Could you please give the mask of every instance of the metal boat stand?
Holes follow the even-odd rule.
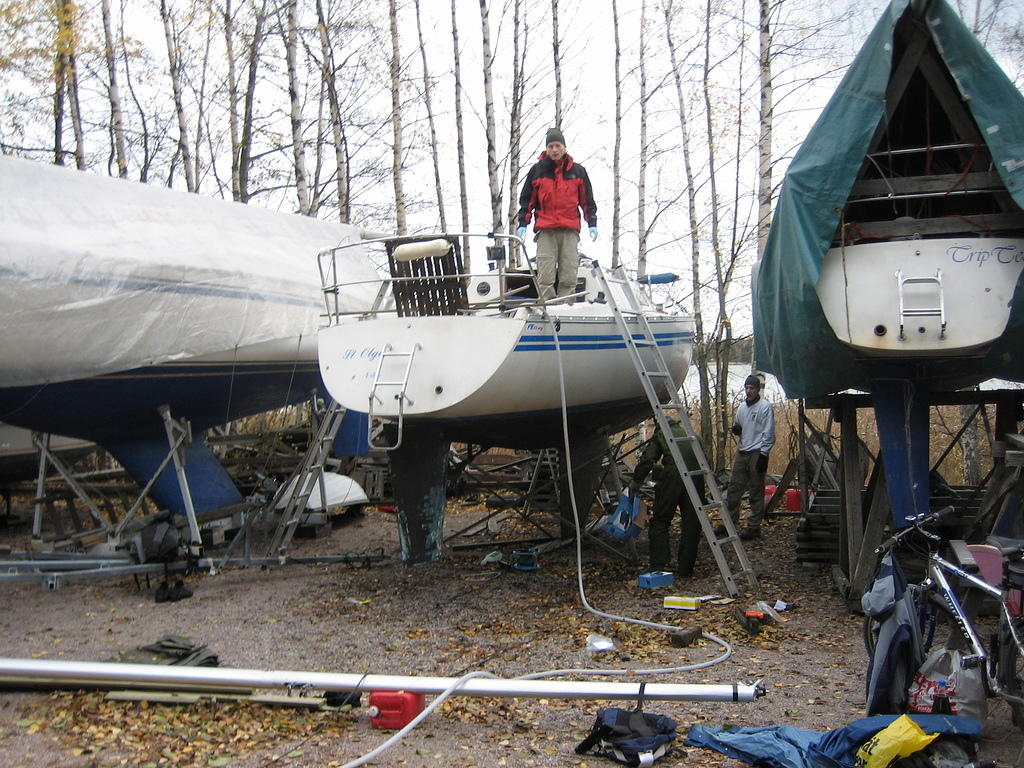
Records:
[[[306,504],[315,487],[319,486],[321,500],[326,498],[323,480],[323,473],[329,458],[331,447],[346,413],[334,399],[321,410],[318,405],[317,393],[313,391],[310,398],[310,413],[312,437],[306,451],[287,480],[279,485],[269,499],[255,502],[243,517],[243,522],[223,554],[220,567],[228,564],[232,554],[240,544],[243,548],[242,562],[247,564],[255,562],[251,556],[253,527],[272,518],[280,504],[284,505],[267,551],[268,559],[284,557],[300,524],[308,518]]]
[[[87,532],[79,532],[78,536],[104,533],[108,530],[109,524],[100,511],[91,497],[79,482],[69,467],[54,453],[50,451],[50,434],[32,433],[32,441],[39,453],[32,531],[32,542],[42,543],[42,530],[44,510],[47,504],[46,487],[47,469],[51,466],[56,470],[76,496],[86,507],[97,524],[97,528]],[[59,520],[54,522],[59,526]]]
[[[572,523],[566,528],[564,518],[559,512],[567,481],[560,469],[559,454],[555,449],[541,449],[524,455],[510,456],[503,463],[501,455],[492,457],[498,464],[475,460],[487,451],[473,452],[471,446],[467,457],[453,474],[458,475],[462,494],[474,493],[489,494],[486,505],[492,510],[471,524],[446,536],[445,544],[456,551],[482,547],[535,546],[543,553],[571,544],[575,536],[575,527]],[[587,499],[579,499],[581,514],[585,515],[582,532],[585,539],[615,556],[634,563],[639,559],[634,541],[614,542],[596,532],[604,516],[591,517],[587,512],[596,505],[605,510],[612,504],[623,487],[621,476],[625,459],[637,450],[636,434],[628,431],[595,460],[602,463],[596,484]],[[475,538],[485,531],[497,535],[497,524],[504,522],[502,518],[516,518],[525,532],[514,538]]]

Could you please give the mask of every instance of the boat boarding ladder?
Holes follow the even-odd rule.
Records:
[[[287,551],[306,509],[306,505],[315,485],[320,484],[321,502],[326,508],[326,495],[322,475],[336,435],[347,411],[332,399],[322,414],[318,425],[315,398],[310,412],[314,428],[313,439],[289,481],[281,486],[268,507],[272,513],[285,494],[290,494],[269,546],[268,555],[272,557],[284,555]]]
[[[899,340],[905,340],[904,327],[906,317],[938,317],[940,322],[940,331],[939,338],[944,340],[946,328],[946,320],[944,308],[944,296],[941,269],[936,269],[935,276],[913,277],[905,277],[902,270],[897,270],[895,274],[897,281],[899,316]],[[935,285],[937,296],[937,306],[908,308],[905,301],[904,288],[908,285]]]
[[[367,436],[370,447],[385,450],[395,450],[401,445],[404,419],[404,410],[406,403],[413,404],[407,393],[408,382],[415,354],[420,347],[419,343],[415,343],[409,352],[394,352],[390,344],[385,344],[380,355],[376,372],[369,396]],[[375,439],[383,432],[381,417],[375,416],[374,408],[375,404],[383,405],[385,401],[382,396],[385,392],[398,403],[397,424],[397,434],[394,444],[379,443]],[[404,360],[404,368],[399,364],[400,371],[398,377],[393,379],[382,378],[391,375],[384,367],[390,360]]]
[[[635,291],[620,267],[607,276],[596,261],[592,266],[592,272],[604,295],[653,411],[654,418],[666,440],[671,457],[679,472],[702,529],[719,569],[724,585],[730,596],[737,597],[741,592],[735,582],[745,576],[752,589],[758,589],[758,583],[721,493],[700,441],[695,433],[678,396],[678,388],[669,369]],[[692,478],[703,476],[713,499],[707,504],[697,491]],[[692,469],[687,466],[679,447],[685,443],[691,444],[698,466]],[[670,410],[677,411],[684,435],[675,436],[667,414]],[[719,536],[709,514],[716,511],[727,535]],[[731,548],[733,557],[740,566],[733,570],[727,548]],[[635,321],[635,335],[631,332],[627,318]],[[667,402],[658,394],[667,391]],[[646,361],[640,350],[647,351]]]

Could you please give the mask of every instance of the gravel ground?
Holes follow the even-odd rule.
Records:
[[[583,608],[577,587],[575,549],[570,546],[542,555],[536,572],[520,572],[480,562],[493,545],[449,551],[441,563],[406,569],[399,561],[393,514],[373,509],[337,525],[328,537],[295,540],[292,555],[387,552],[389,559],[371,566],[309,565],[240,569],[188,578],[194,597],[171,603],[154,603],[156,580],[138,585],[130,578],[74,583],[48,593],[35,584],[0,585],[0,629],[5,657],[109,661],[167,634],[185,635],[216,652],[222,666],[260,669],[457,676],[477,669],[508,677],[567,667],[643,668],[691,665],[717,658],[722,650],[707,639],[687,648],[671,647],[664,632],[597,617]],[[645,569],[591,544],[584,547],[583,564],[587,601],[600,611],[678,625],[697,624],[732,644],[731,658],[709,668],[648,678],[651,682],[728,683],[763,679],[768,693],[753,703],[648,702],[645,710],[673,717],[684,735],[691,724],[758,726],[786,724],[825,732],[862,716],[865,655],[861,644],[860,617],[849,613],[833,589],[827,571],[794,562],[795,518],[775,518],[763,539],[748,548],[761,588],[730,605],[704,604],[697,613],[662,609],[666,594],[703,595],[723,590],[709,552],[702,552],[697,577],[670,588],[640,590],[635,577]],[[0,755],[4,766],[200,766],[339,766],[377,747],[388,735],[371,727],[365,710],[308,711],[301,707],[207,700],[187,705],[105,701],[99,692],[11,692],[0,693]],[[610,761],[574,754],[574,746],[588,733],[600,701],[546,699],[476,699],[454,696],[372,764],[413,766],[602,766]],[[1021,748],[1021,734],[1009,727],[1006,707],[992,704],[980,754],[1010,767]],[[732,610],[760,599],[789,602],[788,621],[750,637],[736,622]],[[686,748],[658,764],[740,767],[741,763],[704,750]],[[618,650],[594,655],[585,650],[591,632],[615,638]],[[482,513],[476,508],[453,508],[447,518],[450,530],[462,528]],[[7,531],[16,547],[26,531],[17,528]]]

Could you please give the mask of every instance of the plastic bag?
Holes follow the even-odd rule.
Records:
[[[983,722],[987,715],[987,702],[984,670],[979,666],[964,669],[962,663],[963,655],[961,651],[942,648],[932,652],[916,672],[908,690],[908,711],[918,713],[932,713],[936,691],[943,682],[951,714],[971,717]]]
[[[856,765],[862,768],[886,768],[898,760],[909,756],[923,749],[937,738],[939,734],[926,734],[918,724],[904,714],[894,720],[890,725],[876,733],[861,745],[856,754]]]
[[[639,496],[622,493],[617,508],[603,518],[600,526],[602,531],[610,535],[615,539],[624,541],[633,539],[641,533],[644,520],[641,514],[641,501]]]

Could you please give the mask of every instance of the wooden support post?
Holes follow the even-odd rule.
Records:
[[[808,459],[806,451],[807,445],[804,427],[806,420],[804,399],[800,398],[797,402],[798,410],[798,467],[797,471],[798,475],[800,495],[800,508],[802,513],[806,513],[809,509],[808,479],[805,475],[808,464]]]
[[[861,494],[863,480],[860,472],[858,427],[857,426],[857,410],[854,404],[845,398],[840,398],[840,434],[842,481],[842,493],[841,514],[843,522],[841,533],[845,546],[840,548],[841,566],[849,575],[853,566],[857,561],[862,542],[864,525]]]
[[[869,582],[872,579],[876,563],[875,548],[881,543],[885,525],[890,516],[890,504],[886,476],[881,466],[881,457],[875,465],[877,478],[871,499],[866,523],[863,534],[860,550],[852,568],[849,600],[859,600],[866,590]]]

